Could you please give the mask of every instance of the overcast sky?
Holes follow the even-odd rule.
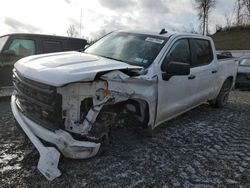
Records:
[[[70,25],[74,24],[79,32],[81,10],[82,8],[82,36],[93,38],[98,37],[105,33],[119,29],[146,29],[159,31],[163,28],[170,30],[179,30],[177,31],[187,30],[192,27],[197,29],[198,24],[197,17],[197,13],[194,9],[193,0],[2,0],[0,8],[0,35],[16,32],[41,33],[67,36],[67,29]],[[225,24],[225,14],[232,15],[235,0],[217,0],[217,5],[215,10],[211,14],[210,22],[212,31],[216,24],[223,25]]]

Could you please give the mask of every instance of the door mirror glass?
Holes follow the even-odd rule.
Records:
[[[172,61],[170,62],[166,65],[166,69],[165,71],[168,76],[184,75],[189,75],[190,73],[190,65],[186,63]]]

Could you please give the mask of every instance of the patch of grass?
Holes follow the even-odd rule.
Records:
[[[246,26],[248,27],[240,27],[226,28],[216,32],[215,34],[211,36],[213,39],[215,43],[215,46],[217,50],[250,50],[250,26]]]

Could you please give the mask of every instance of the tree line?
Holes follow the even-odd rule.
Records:
[[[250,25],[250,0],[235,0],[235,4],[231,13],[226,13],[225,16],[226,24],[226,28],[230,29],[231,27],[238,26],[246,26]],[[194,7],[197,12],[198,19],[200,24],[200,33],[204,35],[209,35],[210,18],[211,12],[215,9],[217,4],[217,0],[193,0],[194,4]],[[83,36],[79,36],[79,33],[74,25],[70,25],[68,29],[67,28],[67,33],[69,37],[81,37]],[[222,26],[217,25],[215,30],[221,30]],[[197,33],[198,32],[193,29],[189,32]]]
[[[225,16],[226,22],[226,28],[230,28],[236,26],[246,26],[250,25],[250,0],[236,0],[235,3],[234,7],[231,14],[226,12]],[[200,26],[201,32],[204,36],[209,34],[209,20],[211,12],[216,6],[217,0],[194,0],[194,4],[195,8],[198,12],[198,18],[200,22]],[[222,29],[222,27],[217,25],[216,30],[218,30]]]
[[[232,20],[232,17],[227,24],[228,27],[233,26],[245,26],[250,25],[250,0],[236,0],[235,5],[235,12],[236,12],[235,16],[235,20]]]

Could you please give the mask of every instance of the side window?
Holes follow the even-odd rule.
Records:
[[[175,43],[172,47],[170,51],[166,57],[164,61],[164,62],[168,62],[173,61],[185,63],[189,64],[191,60],[191,56],[190,51],[188,39],[182,39],[175,42]]]
[[[25,39],[14,39],[11,43],[8,49],[11,50],[15,51],[15,54],[18,56],[25,57],[30,55],[34,55],[35,53],[35,42],[33,40]]]
[[[44,53],[48,53],[59,52],[63,51],[62,44],[60,41],[53,41],[51,41],[47,40],[43,41],[43,47]]]
[[[213,59],[213,54],[210,42],[207,40],[198,39],[194,39],[192,40],[192,44],[193,58],[192,67],[194,67],[211,63]]]

